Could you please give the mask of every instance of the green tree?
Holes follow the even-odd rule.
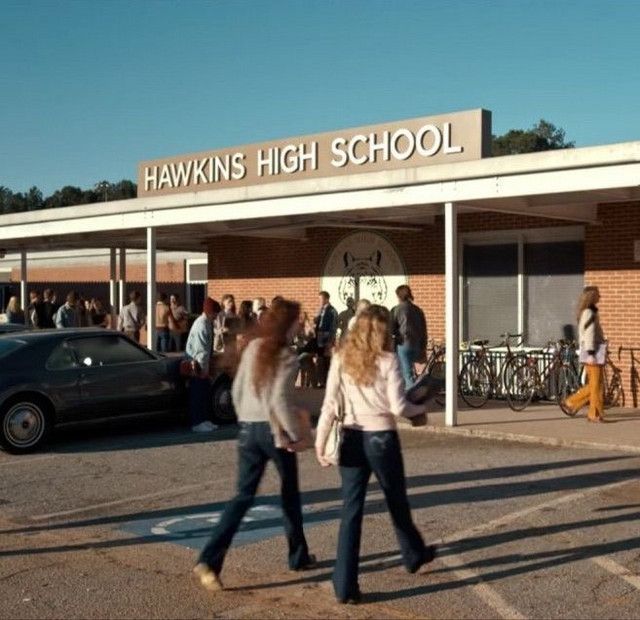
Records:
[[[9,207],[13,193],[10,189],[4,186],[0,186],[0,213],[9,213]]]
[[[123,179],[117,183],[111,185],[109,191],[109,200],[120,200],[129,199],[137,197],[137,185],[131,181]]]
[[[77,205],[82,204],[86,204],[86,200],[85,193],[81,188],[73,186],[66,186],[56,191],[44,201],[47,208],[52,208]]]
[[[513,129],[500,136],[492,136],[492,156],[499,156],[571,148],[575,147],[575,142],[566,142],[564,130],[541,118],[540,121],[529,130]]]
[[[28,210],[35,210],[43,208],[44,204],[43,194],[36,186],[32,186],[28,191],[26,195],[26,205]]]

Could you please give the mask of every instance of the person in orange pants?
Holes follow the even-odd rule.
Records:
[[[602,379],[603,367],[597,364],[585,364],[587,375],[587,384],[566,399],[566,405],[574,411],[577,411],[589,403],[588,420],[594,422],[603,422],[604,400],[603,383]]]
[[[604,408],[604,397],[602,376],[606,349],[606,341],[599,321],[597,304],[600,299],[600,294],[598,288],[593,286],[586,286],[579,300],[577,313],[580,351],[580,360],[585,366],[588,378],[588,383],[566,399],[565,405],[573,411],[577,411],[589,402],[588,420],[592,422],[604,422],[603,414]]]

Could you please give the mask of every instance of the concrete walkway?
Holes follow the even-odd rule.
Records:
[[[586,408],[573,418],[564,415],[556,404],[534,404],[521,412],[512,412],[505,403],[494,401],[479,409],[469,409],[461,402],[457,427],[445,427],[444,412],[433,402],[428,409],[428,425],[414,430],[421,432],[443,433],[479,437],[496,440],[504,440],[560,446],[612,450],[630,453],[640,453],[640,409],[615,408],[605,411],[606,424],[590,424],[586,418]],[[300,399],[314,416],[319,415],[324,391],[316,389],[299,389]]]

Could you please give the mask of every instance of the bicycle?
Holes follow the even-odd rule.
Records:
[[[437,388],[437,394],[434,399],[437,404],[441,406],[445,406],[445,397],[446,393],[445,380],[445,345],[436,342],[431,340],[428,345],[425,364],[421,372],[419,372],[416,378],[415,383],[419,382],[423,376],[427,375],[442,386]]]
[[[620,368],[614,364],[608,347],[607,349],[606,361],[603,370],[604,407],[606,409],[613,407],[624,407],[625,403],[625,396],[622,379],[622,372]]]
[[[522,347],[522,334],[514,334],[506,333],[501,335],[502,341],[498,347],[506,347],[505,359],[499,371],[496,373],[495,364],[490,355],[491,350],[497,348],[488,346],[489,340],[477,340],[467,344],[471,356],[464,364],[459,375],[459,393],[464,402],[472,408],[479,408],[485,405],[491,396],[496,396],[500,394],[507,394],[511,391],[513,383],[512,379],[514,371],[518,363],[522,358],[523,352],[513,352],[512,347]],[[472,345],[478,347],[475,351],[470,349]],[[517,343],[511,344],[513,339],[518,339]]]
[[[640,359],[636,358],[636,354],[640,349],[632,347],[626,347],[620,346],[618,350],[618,360],[621,361],[621,356],[623,351],[628,351],[631,359],[630,374],[630,383],[631,395],[634,409],[638,407],[638,389],[640,385],[640,376],[637,368],[637,364],[640,364]]]
[[[602,375],[603,405],[605,410],[615,406],[623,407],[625,403],[625,397],[622,380],[622,372],[620,368],[614,364],[609,348],[607,347],[605,362],[602,369]],[[583,364],[578,375],[583,379],[581,383],[586,384],[586,372]],[[573,411],[561,406],[561,408],[566,415],[575,416],[578,411]],[[618,355],[620,358],[620,352],[622,346],[619,350]]]
[[[549,342],[548,347],[552,356],[543,366],[542,372],[539,368],[539,356],[546,354],[543,349],[534,350],[527,353],[524,361],[515,369],[513,378],[514,390],[507,392],[507,398],[510,408],[515,411],[523,411],[535,397],[540,397],[555,400],[566,415],[576,415],[564,405],[565,398],[578,388],[580,383],[578,374],[574,366],[575,352],[575,344],[562,340]]]

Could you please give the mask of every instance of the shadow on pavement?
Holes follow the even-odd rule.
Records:
[[[235,425],[220,426],[216,431],[209,433],[193,433],[187,423],[177,416],[164,414],[122,419],[114,419],[55,427],[50,443],[51,452],[67,454],[105,452],[125,450],[153,448],[187,444],[235,440],[239,428]]]
[[[502,497],[513,497],[565,490],[594,487],[609,483],[617,479],[632,478],[637,470],[633,468],[608,472],[577,474],[560,478],[556,477],[534,481],[528,480],[506,484],[477,486],[411,494],[411,488],[427,486],[431,487],[466,482],[520,477],[567,468],[621,461],[638,457],[616,455],[512,466],[508,466],[412,476],[406,478],[410,502],[413,509],[438,505],[455,504],[467,501],[490,501]],[[7,530],[0,530],[0,534],[21,533],[88,527],[151,519],[160,519],[221,510],[229,502],[225,501],[206,503],[118,515],[30,526]],[[301,493],[303,505],[341,501],[341,490],[337,487],[328,489],[315,489]],[[280,495],[256,496],[256,501],[268,505],[280,505]],[[366,509],[368,514],[380,512],[379,506],[384,506],[384,500],[367,500]],[[380,485],[374,481],[369,484],[368,493],[381,491]],[[230,427],[219,432],[236,432]],[[313,515],[307,515],[304,520],[308,522]],[[314,514],[321,515],[325,513],[319,512]]]

